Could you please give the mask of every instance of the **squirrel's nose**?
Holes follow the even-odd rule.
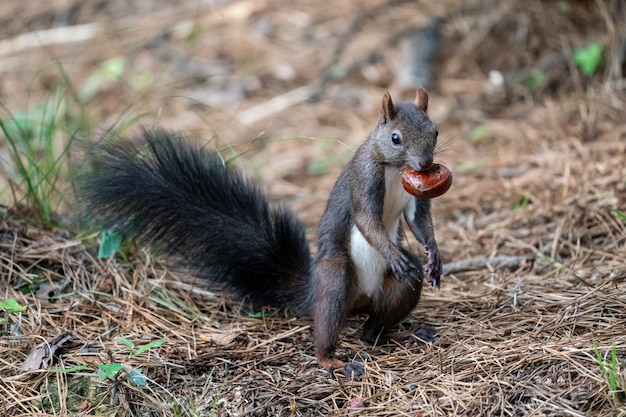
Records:
[[[418,171],[425,171],[429,169],[433,164],[433,158],[423,158],[419,160],[418,159],[417,165]]]

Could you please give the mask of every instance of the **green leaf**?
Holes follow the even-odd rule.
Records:
[[[532,201],[531,197],[527,195],[526,195],[516,202],[513,208],[514,211],[519,212],[523,211]]]
[[[593,74],[599,65],[601,61],[602,57],[603,46],[598,43],[593,43],[584,47],[576,49],[573,57],[574,61],[585,75],[589,75]]]
[[[134,349],[135,345],[133,341],[127,338],[118,337],[116,340],[122,343],[131,349]]]
[[[122,369],[124,365],[117,363],[112,363],[108,364],[98,364],[98,375],[101,380],[105,380],[107,378],[112,378],[116,376]]]
[[[80,95],[83,101],[87,101],[91,100],[104,84],[116,81],[119,78],[123,75],[125,64],[124,57],[115,57],[106,61],[93,73],[86,80]]]
[[[538,69],[534,69],[524,83],[526,87],[530,92],[534,92],[536,89],[544,84],[546,79],[544,72]]]
[[[144,386],[146,385],[147,377],[143,375],[140,369],[135,369],[130,372],[126,375],[126,379],[128,380],[137,386]]]
[[[157,347],[162,345],[166,343],[167,339],[160,339],[153,341],[137,349],[132,352],[133,355],[137,355],[146,351],[154,347]]]
[[[486,125],[482,125],[473,129],[469,132],[469,136],[470,140],[475,141],[476,141],[485,137],[488,133],[488,126]]]
[[[115,253],[119,251],[121,247],[122,238],[120,234],[114,231],[108,230],[103,230],[101,234],[101,241],[98,254],[98,258],[103,259],[107,259],[113,257]]]
[[[593,343],[594,353],[595,351],[597,361],[600,367],[601,372],[604,377],[606,377],[607,373],[606,369],[604,365],[604,360],[598,348],[596,341],[594,339]]]
[[[611,351],[611,361],[609,365],[610,373],[609,383],[612,391],[614,392],[618,391],[617,381],[617,377],[618,373],[617,366],[618,362],[615,343],[614,345],[613,343]]]
[[[263,309],[262,311],[256,312],[251,312],[246,315],[250,318],[258,318],[256,319],[267,317],[271,317],[275,315],[277,311],[270,309]]]
[[[25,306],[21,306],[17,301],[17,300],[10,298],[3,302],[0,302],[0,309],[4,309],[5,310],[9,313],[16,313],[25,311],[28,308]]]
[[[102,65],[101,70],[103,75],[110,80],[121,77],[123,75],[125,64],[123,57],[115,57],[105,61]]]
[[[624,220],[626,221],[626,213],[624,213],[618,210],[614,209],[612,211],[618,216]]]

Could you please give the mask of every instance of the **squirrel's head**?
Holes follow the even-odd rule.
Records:
[[[433,163],[434,153],[437,142],[438,130],[427,114],[428,102],[428,94],[424,88],[418,87],[414,102],[406,101],[394,104],[389,92],[385,92],[382,101],[382,109],[377,126],[373,133],[376,144],[388,164],[400,167],[408,165],[415,170],[420,171],[427,170]]]

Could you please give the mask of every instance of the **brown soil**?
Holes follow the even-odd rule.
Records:
[[[404,80],[409,63],[402,51],[409,34],[443,16],[437,56],[432,68],[429,112],[441,132],[438,160],[454,171],[451,191],[433,201],[436,233],[447,270],[440,291],[425,289],[420,304],[403,327],[418,320],[438,327],[438,341],[426,347],[400,345],[371,347],[358,340],[362,317],[349,321],[338,354],[364,361],[365,375],[354,381],[331,378],[315,364],[310,320],[278,310],[256,317],[222,292],[172,270],[140,248],[131,248],[129,260],[96,260],[94,239],[82,242],[75,229],[37,227],[20,201],[20,190],[5,138],[0,137],[2,203],[12,207],[0,221],[0,302],[14,298],[27,310],[9,314],[0,309],[0,347],[0,414],[7,415],[313,416],[317,415],[418,416],[615,416],[626,411],[626,222],[616,211],[626,212],[626,134],[624,69],[626,9],[620,0],[529,2],[476,0],[467,2],[345,1],[327,7],[312,1],[223,1],[218,5],[192,0],[179,2],[52,1],[34,7],[30,2],[6,2],[0,8],[0,118],[50,100],[61,85],[68,94],[80,94],[109,58],[124,58],[124,69],[120,79],[102,79],[84,107],[85,132],[99,132],[143,114],[140,123],[181,131],[239,157],[235,162],[263,184],[272,200],[287,202],[313,231],[336,175],[373,124],[385,88],[396,98],[410,98],[415,89]],[[594,42],[603,45],[603,64],[591,75],[584,75],[571,59],[574,50]],[[40,364],[45,370],[25,371],[21,368],[36,345],[62,335],[52,360]],[[126,368],[115,379],[97,377],[98,364],[121,363]],[[166,344],[135,355],[120,337],[140,346],[165,337]],[[144,386],[134,385],[125,375],[138,368],[149,378]],[[64,224],[72,218],[72,201],[66,198],[58,211]],[[490,81],[494,70],[505,78],[502,88]],[[615,349],[615,370],[604,374],[601,363],[610,368]],[[608,374],[614,374],[617,391],[612,393]],[[71,190],[71,174],[60,183]],[[138,133],[136,122],[124,134]]]

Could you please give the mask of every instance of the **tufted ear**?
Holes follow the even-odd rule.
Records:
[[[392,100],[390,93],[386,91],[383,97],[382,102],[382,112],[381,116],[382,120],[382,124],[385,124],[396,117],[397,113]]]
[[[424,112],[427,112],[428,104],[428,95],[426,91],[423,87],[419,87],[417,90],[416,97],[414,103],[418,108]]]

